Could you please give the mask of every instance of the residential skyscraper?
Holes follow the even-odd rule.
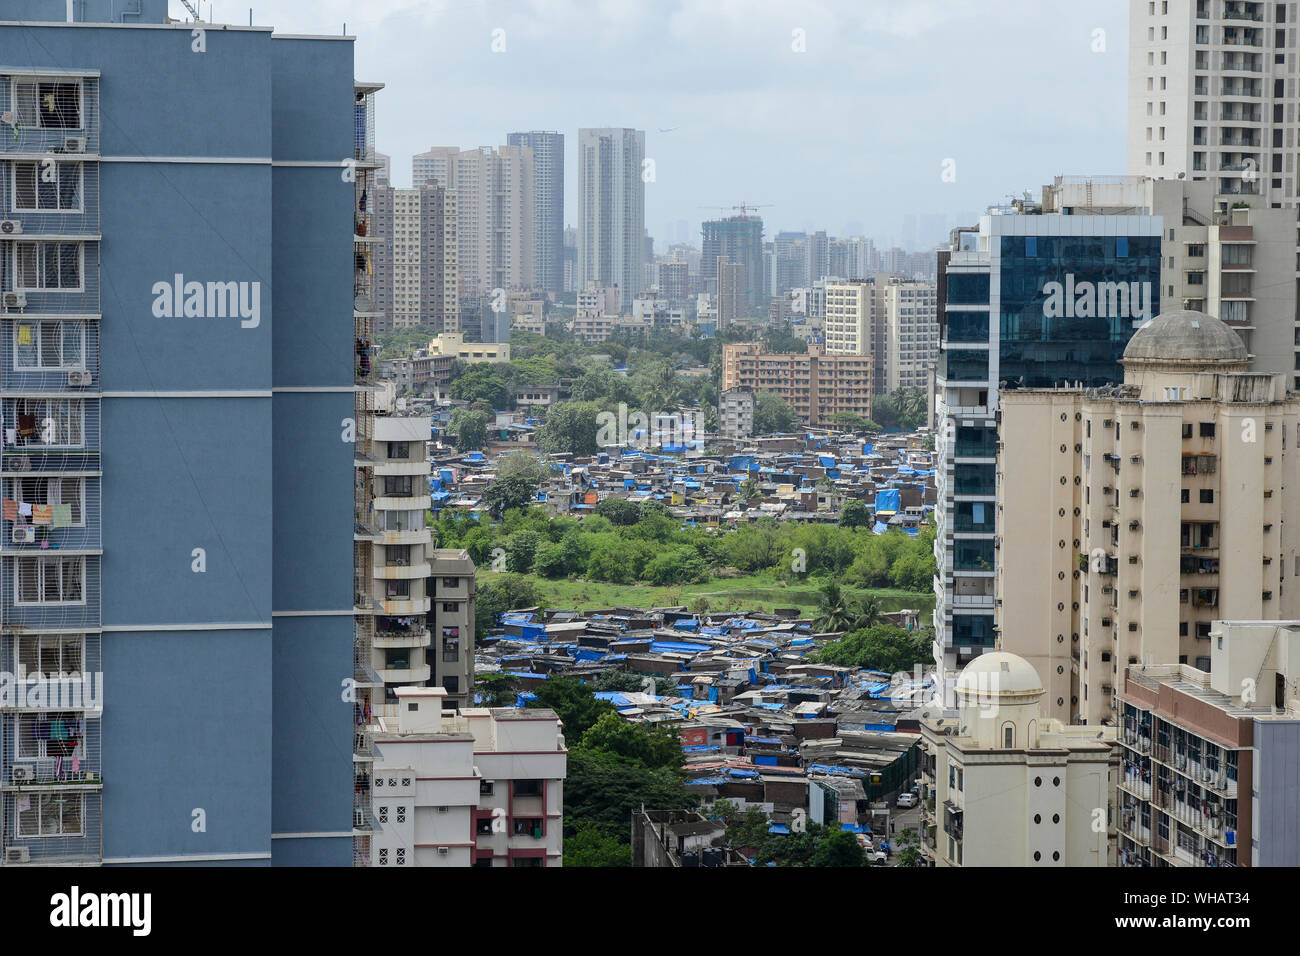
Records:
[[[1208,0],[1164,0],[1154,3],[1130,2],[1127,172],[1162,179],[1207,180],[1212,183],[1218,212],[1244,201],[1257,208],[1297,206],[1296,144],[1293,137],[1300,94],[1297,84],[1297,35],[1294,7],[1284,3]]]
[[[579,217],[578,256],[580,289],[593,281],[602,286],[618,286],[621,300],[628,304],[643,291],[645,189],[644,171],[645,131],[628,128],[585,128],[579,130]]]
[[[531,148],[533,156],[534,239],[534,283],[537,288],[551,292],[563,292],[564,267],[564,134],[557,132],[531,131],[510,133],[507,138],[507,145]]]
[[[0,831],[5,863],[248,863],[349,865],[354,858],[354,708],[340,692],[354,678],[353,483],[358,324],[374,307],[356,284],[374,265],[357,230],[378,164],[365,142],[372,86],[354,84],[352,38],[280,37],[264,26],[207,30],[205,66],[196,67],[189,23],[169,24],[165,0],[113,5],[100,0],[70,5],[61,0],[24,0],[19,10],[33,22],[0,24],[0,95],[9,118],[0,137],[1,219],[21,224],[0,241],[5,266],[0,304],[0,412],[7,432],[0,460],[7,501],[0,554],[0,670],[76,671],[103,693],[60,710],[21,706],[1,712]],[[67,188],[35,189],[44,157]],[[150,109],[138,109],[142,84],[149,88]]]
[[[761,217],[741,215],[718,220],[705,221],[702,225],[702,248],[700,275],[705,281],[718,278],[718,257],[727,256],[732,264],[744,267],[745,283],[742,291],[744,308],[751,314],[759,314],[765,311],[768,297],[763,282],[763,226]]]
[[[462,299],[478,298],[498,288],[505,290],[533,288],[535,282],[534,229],[535,217],[533,155],[529,147],[504,146],[496,150],[487,147],[465,150],[454,147],[435,147],[412,158],[413,180],[417,186],[431,181],[456,190],[458,264]]]

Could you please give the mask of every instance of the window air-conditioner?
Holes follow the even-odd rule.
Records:
[[[35,539],[35,527],[15,527],[12,531],[12,542],[16,544],[27,544],[34,543]]]
[[[32,782],[35,778],[35,766],[30,763],[15,763],[12,768],[12,779],[15,784],[21,783]]]
[[[436,810],[440,813],[444,813],[449,812],[449,806],[438,806]]]
[[[86,149],[86,138],[78,136],[69,136],[64,138],[63,151],[69,153],[83,153]]]
[[[92,383],[92,373],[87,370],[75,370],[68,372],[67,382],[69,386],[90,386]]]
[[[5,292],[3,296],[3,304],[6,309],[25,309],[27,304],[26,295],[22,292]]]
[[[449,854],[449,848],[444,846],[436,848],[439,856],[445,856]]]
[[[30,849],[25,846],[14,846],[12,847],[7,847],[5,853],[5,862],[8,864],[17,864],[30,862]]]
[[[18,220],[5,219],[0,221],[0,235],[19,235],[23,233],[22,223]]]

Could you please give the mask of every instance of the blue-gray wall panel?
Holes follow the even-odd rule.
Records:
[[[1253,729],[1256,759],[1258,763],[1256,788],[1259,817],[1257,821],[1259,866],[1300,866],[1300,721],[1255,720]],[[1249,846],[1250,834],[1238,834],[1238,841]],[[1244,791],[1251,781],[1239,781],[1239,790]],[[1238,801],[1248,799],[1249,792],[1241,792]]]
[[[342,832],[352,829],[354,706],[344,699],[344,681],[352,678],[353,619],[345,616],[282,617],[276,618],[273,635],[273,712],[274,796],[271,827],[275,833]]]
[[[103,175],[102,226],[106,239],[102,244],[103,331],[102,342],[103,387],[107,390],[265,389],[270,387],[272,326],[271,172],[269,166],[158,164],[105,164]],[[256,327],[245,327],[241,318],[156,317],[154,283],[173,285],[177,272],[188,282],[245,282],[250,306],[255,282],[260,284],[260,316]]]
[[[353,606],[353,558],[351,542],[354,524],[353,490],[355,444],[343,442],[343,421],[355,416],[352,393],[277,393],[274,397],[273,462],[272,472],[274,488],[273,531],[275,579],[274,610],[342,610]]]
[[[352,236],[354,184],[344,182],[339,169],[290,167],[274,169],[274,244],[273,277],[277,295],[276,322],[272,331],[275,386],[280,387],[311,385],[351,386],[355,377],[355,337],[352,310],[353,245],[338,240]]]
[[[269,622],[272,605],[271,398],[194,399],[110,398],[103,401],[105,448],[103,455],[104,621],[108,626],[216,622]],[[206,572],[192,570],[193,548],[206,550]]]
[[[104,796],[104,857],[270,852],[272,743],[267,731],[272,718],[271,630],[234,632],[112,632],[104,635],[104,711],[103,722]],[[206,812],[206,833],[192,831],[194,809]]]

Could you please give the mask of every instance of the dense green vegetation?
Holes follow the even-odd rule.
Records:
[[[895,530],[880,536],[861,526],[782,523],[768,517],[722,534],[703,528],[685,528],[657,502],[634,504],[618,499],[606,499],[586,519],[551,515],[543,509],[518,507],[529,498],[527,479],[517,476],[493,484],[503,486],[487,503],[502,519],[495,523],[461,512],[444,514],[433,524],[438,547],[465,548],[479,567],[491,567],[494,550],[500,548],[506,571],[552,579],[583,578],[599,582],[664,586],[705,583],[726,573],[772,572],[776,578],[787,581],[805,580],[808,575],[831,575],[847,587],[930,591],[934,570],[932,525],[914,538]]]
[[[759,807],[749,806],[742,811],[734,804],[724,799],[715,801],[710,810],[711,816],[726,823],[726,844],[728,848],[744,852],[759,865],[823,867],[860,867],[869,865],[865,852],[852,832],[829,828],[813,823],[807,823],[787,834],[771,834],[769,818]]]
[[[681,744],[672,729],[630,723],[619,716],[612,705],[594,697],[593,689],[567,678],[551,678],[535,691],[537,698],[527,706],[553,709],[563,722],[568,754],[565,787],[565,866],[631,866],[630,829],[632,812],[643,806],[663,810],[686,809],[695,806],[698,799],[687,792],[683,781]]]

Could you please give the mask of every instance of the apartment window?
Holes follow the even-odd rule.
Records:
[[[23,129],[81,129],[81,85],[79,81],[44,79],[15,79],[13,89],[13,102],[16,107],[17,127]]]
[[[515,780],[514,787],[514,797],[541,797],[543,790],[543,781],[536,779]]]
[[[1213,503],[1214,499],[1214,493],[1213,489],[1200,489],[1200,503]]]
[[[409,599],[411,595],[410,580],[406,579],[388,580],[386,591],[388,600],[399,599]]]
[[[15,162],[13,166],[14,174],[12,206],[16,212],[83,212],[82,167],[80,162],[56,163],[48,167],[36,162]]]
[[[16,646],[15,673],[24,673],[29,676],[40,675],[79,674],[85,670],[84,648],[85,642],[84,635],[18,635],[15,639]]]
[[[413,476],[384,476],[385,495],[392,497],[412,497],[412,482]]]
[[[1190,423],[1184,423],[1182,426],[1182,439],[1189,439],[1193,437],[1193,425]]]
[[[1199,436],[1205,438],[1211,438],[1215,437],[1215,432],[1216,426],[1214,422],[1201,422],[1199,425]]]
[[[480,780],[480,796],[489,796],[493,795],[494,787],[494,782],[490,780]]]
[[[51,369],[80,369],[85,367],[85,328],[82,322],[68,322],[51,321],[35,323],[20,322],[15,326],[14,339],[14,369],[20,371]]]
[[[442,602],[442,609],[444,613],[457,613],[460,606],[458,602]]]
[[[453,589],[460,587],[460,579],[456,577],[442,577],[442,587]]]
[[[1190,503],[1190,490],[1184,487],[1181,491],[1181,503]]]
[[[18,799],[15,804],[13,836],[17,839],[48,837],[67,837],[84,835],[84,795],[79,793],[59,792],[46,794],[36,793],[25,794],[26,799]]]
[[[85,527],[84,493],[85,478],[50,478],[25,476],[8,479],[7,496],[13,500],[32,504],[53,505],[65,504],[70,506],[69,518],[71,527]]]
[[[6,419],[17,423],[16,445],[39,444],[49,446],[82,447],[84,439],[84,405],[81,400],[37,399],[19,399],[12,404],[13,414]]]
[[[442,675],[441,683],[448,694],[455,694],[459,693],[459,677],[452,675]],[[444,700],[444,709],[449,709],[454,708],[454,702],[449,700]]]
[[[410,459],[410,443],[404,442],[388,441],[388,453],[387,457],[391,459]]]
[[[386,545],[385,548],[385,557],[387,566],[394,567],[409,567],[411,560],[411,545]]]
[[[13,260],[12,288],[21,291],[82,291],[82,244],[78,242],[39,241],[35,242],[16,242]]]
[[[15,601],[20,605],[65,604],[84,604],[84,557],[45,557],[18,557],[15,561]]]
[[[442,632],[442,662],[457,662],[460,657],[460,635],[458,627],[443,627]]]

